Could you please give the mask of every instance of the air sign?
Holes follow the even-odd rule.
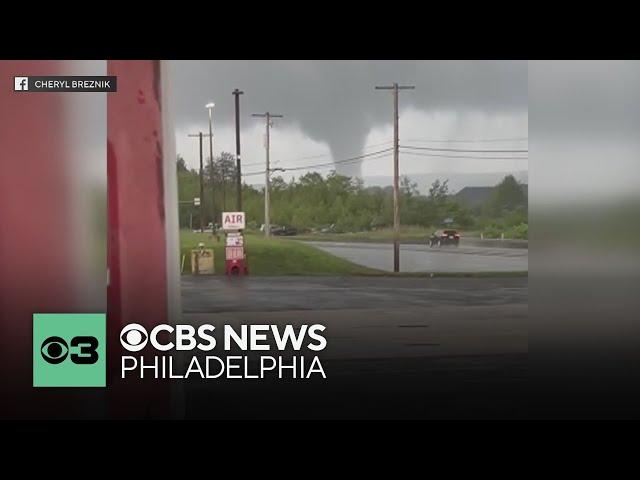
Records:
[[[223,212],[222,217],[222,226],[223,230],[241,230],[245,229],[245,212]]]

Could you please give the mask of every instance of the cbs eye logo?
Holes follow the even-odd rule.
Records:
[[[33,319],[33,387],[106,387],[106,314],[34,314]]]
[[[139,324],[132,323],[123,328],[120,335],[120,340],[123,347],[127,350],[133,352],[141,351],[147,344],[149,337],[144,327]]]
[[[72,338],[70,346],[78,349],[78,353],[72,353],[70,358],[73,363],[83,365],[94,364],[98,361],[99,357],[97,350],[99,343],[97,338],[90,336],[77,336]],[[51,364],[59,364],[66,360],[69,355],[70,349],[65,340],[61,337],[53,336],[46,339],[42,344],[41,350],[42,358],[47,362]]]

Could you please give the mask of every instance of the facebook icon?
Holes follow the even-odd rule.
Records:
[[[14,77],[14,91],[28,91],[28,77]]]

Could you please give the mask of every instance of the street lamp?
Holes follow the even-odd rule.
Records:
[[[212,213],[214,216],[214,224],[215,222],[215,205],[213,183],[214,166],[213,159],[213,144],[212,121],[212,113],[215,103],[209,101],[204,107],[208,109],[209,121],[209,132],[210,154],[211,182],[212,196]]]

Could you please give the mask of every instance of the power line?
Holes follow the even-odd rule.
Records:
[[[286,168],[282,168],[283,171],[294,171],[314,168],[329,167],[341,164],[355,163],[355,162],[372,160],[386,157],[393,148],[386,149],[355,157],[334,162],[325,163],[296,167]],[[492,156],[451,155],[447,154],[436,154],[406,151],[402,152],[408,155],[428,157],[445,158],[452,158],[486,160],[528,160],[528,156],[502,156],[498,157]],[[263,175],[266,171],[243,173],[243,176]]]
[[[338,161],[318,164],[286,168],[280,168],[284,171],[295,171],[313,168],[333,166],[338,165],[358,162],[365,159],[370,160],[376,158],[383,158],[385,155],[380,154],[387,154],[394,149],[388,148],[376,152],[372,152],[358,156]],[[264,174],[264,170],[259,172],[254,172],[244,173],[243,176],[250,176]]]
[[[508,138],[486,139],[478,139],[474,140],[468,139],[407,139],[406,141],[416,142],[421,143],[480,143],[503,142],[509,142],[528,141],[528,137],[521,137],[519,138]]]
[[[294,162],[300,160],[311,159],[327,157],[331,156],[331,154],[318,154],[320,155],[315,155],[293,159],[285,160],[285,162]],[[261,165],[265,162],[255,162],[253,163],[245,164],[245,166],[250,166]],[[280,164],[281,160],[277,160],[271,163],[275,164]]]
[[[502,156],[498,157],[482,156],[453,155],[443,154],[434,154],[415,152],[407,151],[403,151],[403,153],[409,155],[429,157],[448,158],[472,159],[483,160],[528,160],[528,156]]]
[[[400,148],[406,148],[418,150],[437,151],[462,152],[460,153],[528,153],[528,149],[512,149],[490,150],[482,149],[484,150],[464,149],[444,148],[422,147],[406,145],[401,145]]]
[[[317,158],[331,157],[332,156],[331,152],[326,154],[322,154],[300,157],[293,159],[283,160],[283,162],[288,163],[294,163],[300,160],[314,159]],[[393,141],[387,141],[374,144],[369,144],[362,147],[362,151],[373,147],[377,147],[389,144]],[[275,163],[279,163],[282,161],[277,161]]]
[[[321,164],[302,166],[297,167],[283,168],[283,170],[288,171],[292,171],[306,169],[314,167],[326,166],[330,166],[338,164],[343,164],[357,162],[363,159],[391,151],[393,148],[388,148],[376,152],[372,152],[355,157],[343,160]]]
[[[405,147],[415,149],[441,151],[457,151],[469,153],[525,153],[529,150],[479,150],[459,149],[437,148],[432,148],[413,146],[408,146],[400,145],[401,148]],[[475,140],[429,140],[413,139],[407,140],[408,142],[441,143],[446,143],[450,142],[455,143],[497,142],[504,141],[521,141],[528,140],[528,137],[520,138],[489,139]],[[280,164],[281,162],[292,163],[302,160],[330,157],[332,153],[313,155],[284,160],[277,160],[272,163]],[[362,149],[365,149],[388,144],[393,143],[393,141],[386,141],[378,143],[365,145]],[[252,166],[261,165],[265,162],[255,162],[251,163],[245,163],[244,166]],[[307,169],[316,165],[310,165],[306,167]]]

